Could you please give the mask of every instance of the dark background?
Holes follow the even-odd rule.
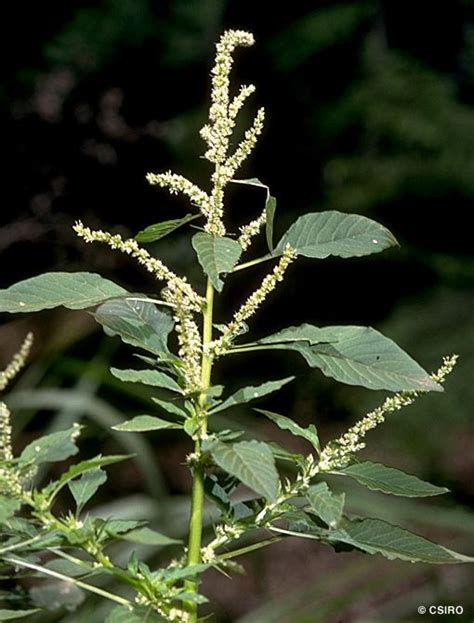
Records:
[[[47,270],[94,270],[136,291],[150,291],[157,286],[128,260],[99,246],[85,246],[70,229],[79,217],[88,225],[131,236],[148,224],[186,214],[187,204],[146,183],[145,172],[173,169],[206,186],[209,172],[198,130],[206,120],[214,42],[226,27],[252,30],[258,42],[251,50],[238,50],[233,84],[253,82],[258,88],[241,117],[244,129],[259,104],[268,112],[264,136],[241,176],[260,178],[277,198],[276,236],[304,212],[331,209],[364,214],[391,228],[402,247],[366,259],[298,262],[283,286],[268,301],[251,326],[256,336],[292,324],[371,324],[393,338],[429,370],[437,368],[443,355],[457,352],[461,358],[444,395],[425,398],[372,434],[365,456],[407,469],[453,490],[446,499],[414,502],[366,494],[358,488],[351,489],[348,506],[355,512],[389,518],[472,555],[474,471],[472,408],[474,348],[472,222],[474,191],[474,2],[314,2],[274,3],[225,0],[184,1],[116,0],[74,2],[8,3],[1,10],[0,147],[3,157],[0,223],[1,287]],[[38,336],[33,365],[11,392],[9,404],[17,407],[18,445],[35,433],[84,416],[88,425],[83,453],[115,451],[128,442],[141,459],[113,471],[97,512],[147,516],[159,529],[180,533],[185,527],[189,475],[181,463],[189,446],[173,435],[131,442],[109,432],[111,418],[143,410],[148,394],[115,385],[106,370],[110,361],[128,360],[127,350],[102,337],[87,313],[58,311],[19,319],[4,318],[0,332],[1,356],[7,361],[28,327]],[[356,554],[336,554],[318,545],[289,541],[248,560],[247,576],[231,581],[215,574],[204,585],[220,621],[298,623],[418,621],[418,604],[462,604],[466,617],[441,617],[445,621],[472,620],[472,572],[465,568],[434,568],[390,562]],[[215,378],[234,387],[298,372],[300,379],[264,404],[306,423],[315,422],[327,440],[382,399],[365,390],[341,386],[304,367],[298,359],[260,356],[220,364]],[[201,287],[187,230],[160,241],[152,251]],[[229,191],[228,224],[235,227],[261,212],[264,196],[258,191],[238,186]],[[266,273],[261,266],[232,278],[222,304],[223,322]],[[104,620],[95,603],[88,601],[75,612],[53,611],[48,620],[74,622]],[[245,421],[255,435],[287,441],[244,411],[225,424]],[[251,249],[255,256],[264,251],[263,242]],[[82,409],[73,400],[83,398]]]

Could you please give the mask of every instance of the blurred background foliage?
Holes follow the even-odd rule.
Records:
[[[372,324],[397,341],[428,369],[436,369],[443,354],[460,353],[460,361],[442,396],[427,397],[371,435],[366,457],[401,467],[453,490],[447,498],[420,502],[384,498],[352,487],[348,505],[352,511],[391,519],[473,555],[474,429],[472,417],[474,345],[474,261],[470,216],[474,203],[474,1],[404,2],[389,1],[266,3],[231,0],[71,0],[65,2],[7,3],[0,26],[3,67],[0,89],[3,208],[0,213],[1,287],[45,270],[95,270],[139,292],[157,287],[128,261],[103,248],[83,245],[70,230],[74,219],[131,236],[148,224],[184,214],[186,205],[145,184],[144,173],[172,168],[205,185],[209,173],[197,132],[206,118],[209,73],[215,41],[225,27],[253,30],[258,43],[251,51],[240,51],[233,79],[257,84],[258,92],[250,107],[264,104],[269,115],[264,136],[245,176],[258,176],[278,198],[277,234],[303,212],[333,209],[364,214],[389,226],[401,242],[401,248],[372,258],[311,263],[302,260],[254,322],[255,336],[301,322]],[[54,431],[82,418],[87,424],[83,453],[128,451],[137,458],[114,468],[93,513],[150,520],[154,527],[178,537],[185,534],[190,477],[182,463],[189,444],[171,433],[143,437],[111,432],[109,426],[150,406],[147,391],[120,385],[108,374],[108,364],[131,357],[118,343],[103,337],[87,313],[62,311],[4,321],[0,329],[1,359],[7,361],[28,327],[37,335],[34,361],[7,398],[14,411],[18,446],[46,427]],[[354,553],[336,554],[316,544],[288,540],[248,558],[245,575],[232,580],[211,572],[204,585],[220,623],[309,623],[417,621],[418,604],[463,604],[466,614],[442,620],[472,621],[474,573],[468,568],[436,568],[383,561]],[[300,373],[300,379],[264,404],[303,423],[315,422],[326,440],[378,402],[378,397],[360,389],[341,386],[303,367],[297,358],[281,359],[260,354],[252,362],[239,357],[219,364],[216,375],[235,387],[264,377]],[[102,622],[109,606],[55,584],[51,588],[50,614],[40,622]],[[160,241],[154,251],[199,286],[188,231]],[[230,191],[229,223],[236,226],[261,209],[263,198],[258,190],[240,186]],[[233,309],[260,278],[264,268],[233,276],[221,306]],[[236,411],[219,425],[229,427],[245,421],[256,435],[291,444],[283,434],[246,411]],[[34,577],[28,587],[3,582],[1,597],[10,608],[19,589],[34,602],[45,598]],[[157,563],[171,553],[158,548],[140,552]],[[251,119],[243,113],[242,128]]]

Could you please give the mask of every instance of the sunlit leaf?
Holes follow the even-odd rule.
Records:
[[[177,429],[182,428],[181,425],[161,419],[160,418],[147,415],[140,415],[111,428],[115,430],[125,432],[145,432],[163,429]]]
[[[94,306],[111,298],[124,296],[128,293],[120,286],[94,273],[82,272],[71,273],[61,272],[52,272],[43,274],[17,283],[4,290],[0,290],[0,312],[30,312],[62,306],[72,309],[82,309]]]
[[[305,428],[300,426],[290,418],[269,411],[258,409],[253,409],[256,411],[264,415],[275,423],[280,429],[289,431],[294,435],[301,437],[309,441],[314,448],[319,452],[320,450],[320,445],[316,427],[312,424]]]
[[[78,450],[76,444],[76,440],[81,430],[80,426],[76,425],[66,430],[52,433],[37,439],[25,447],[19,458],[22,463],[32,462],[37,465],[42,463],[62,461],[73,455],[77,454]]]
[[[210,415],[224,410],[239,404],[246,403],[250,401],[272,393],[280,389],[285,385],[293,380],[296,377],[287,377],[287,378],[275,381],[270,381],[257,386],[250,386],[240,389],[210,411]]]
[[[339,523],[341,519],[344,506],[345,498],[345,494],[334,494],[324,481],[310,487],[307,492],[306,496],[314,513],[324,521],[329,527],[336,527]]]
[[[398,244],[394,236],[388,229],[366,217],[334,211],[312,213],[301,216],[286,232],[276,247],[273,254],[278,255],[282,254],[288,243],[297,251],[298,255],[313,258],[323,259],[331,255],[345,258],[362,256],[380,252],[387,248]]]
[[[80,478],[68,483],[69,488],[76,503],[78,512],[80,512],[85,505],[93,496],[97,491],[100,486],[106,482],[107,476],[105,472],[99,468],[85,472]]]
[[[372,389],[385,389],[393,391],[415,390],[420,391],[442,391],[442,387],[433,381],[427,372],[396,344],[391,340],[372,328],[356,326],[339,326],[320,328],[302,324],[302,328],[292,327],[260,340],[258,344],[267,344],[274,348],[292,350],[301,354],[310,366],[319,368],[326,375],[346,384],[359,385]]]
[[[205,232],[199,232],[193,236],[192,243],[197,255],[200,264],[204,272],[210,279],[215,289],[220,292],[223,287],[224,283],[218,275],[230,273],[238,261],[242,252],[242,248],[238,242],[229,238],[214,236]]]
[[[355,547],[371,554],[379,553],[389,559],[398,559],[416,562],[422,562],[434,564],[441,564],[467,562],[474,562],[474,558],[468,557],[448,549],[402,528],[377,519],[348,520],[343,518],[338,529],[329,532],[329,542],[341,542]]]
[[[279,478],[275,465],[273,454],[270,448],[264,443],[256,441],[245,441],[233,444],[226,444],[222,442],[215,442],[211,448],[212,457],[219,467],[236,478],[259,494],[270,500],[275,500],[278,494]]]
[[[122,381],[126,382],[141,383],[145,385],[149,385],[154,387],[158,387],[182,394],[182,390],[173,378],[157,370],[143,370],[123,369],[111,368],[110,370],[112,375]]]
[[[367,486],[369,489],[381,491],[387,494],[409,497],[423,497],[437,495],[450,491],[446,488],[437,486],[399,470],[379,463],[365,462],[360,463],[356,463],[338,471],[339,474],[349,476],[361,484]]]

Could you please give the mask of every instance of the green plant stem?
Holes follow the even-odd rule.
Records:
[[[187,561],[187,566],[199,564],[201,560],[201,552],[204,494],[204,470],[202,465],[199,461],[193,472],[193,482],[189,531]],[[211,282],[208,278],[206,293],[206,304],[203,315],[203,352],[201,366],[201,383],[202,391],[197,399],[200,421],[200,437],[207,431],[206,391],[210,385],[212,366],[212,357],[206,354],[204,348],[206,344],[212,340],[213,307],[214,290]],[[197,605],[192,603],[187,607],[190,615],[189,622],[193,623],[197,622]],[[186,583],[187,590],[191,592],[197,592],[198,582],[195,580],[191,580]],[[195,453],[199,458],[201,453],[201,441],[199,437],[195,443]]]

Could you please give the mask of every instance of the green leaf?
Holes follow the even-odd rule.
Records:
[[[147,415],[140,415],[111,428],[115,430],[125,432],[145,432],[164,429],[178,429],[183,427],[178,424],[161,419],[160,418]]]
[[[12,610],[0,609],[0,621],[4,621],[17,619],[35,614],[39,612],[39,609],[19,610]]]
[[[43,274],[20,282],[0,291],[0,312],[30,312],[62,306],[72,309],[82,309],[94,306],[110,298],[121,297],[127,294],[125,289],[95,273],[79,272],[74,273],[58,272]]]
[[[290,418],[269,411],[258,409],[253,409],[256,411],[264,415],[275,423],[280,429],[289,431],[294,435],[301,437],[310,442],[312,446],[316,449],[319,454],[320,451],[320,445],[317,430],[315,426],[311,424],[308,428],[304,428],[300,426]]]
[[[379,463],[365,462],[361,462],[349,466],[334,473],[348,476],[370,489],[380,491],[389,494],[407,497],[422,497],[438,495],[449,491],[447,488],[436,486],[397,469]]]
[[[345,500],[345,494],[335,494],[330,491],[327,483],[322,482],[310,487],[307,492],[306,496],[314,513],[324,521],[329,527],[336,527],[339,523],[341,519]]]
[[[382,389],[394,391],[443,391],[442,387],[433,381],[426,371],[396,344],[391,340],[372,328],[356,326],[338,326],[319,329],[310,325],[302,325],[301,330],[301,341],[297,341],[298,327],[292,327],[258,342],[278,348],[295,351],[301,354],[310,366],[319,368],[326,375],[346,384],[359,385],[375,390]]]
[[[274,196],[268,196],[265,207],[266,213],[266,239],[268,247],[271,253],[273,253],[274,246],[273,241],[274,218],[276,209],[277,202]]]
[[[193,236],[192,243],[197,255],[200,264],[204,272],[210,279],[214,287],[218,292],[222,291],[224,283],[218,276],[223,273],[230,273],[238,261],[242,252],[242,248],[238,242],[229,238],[212,236],[206,232],[199,232]]]
[[[59,581],[42,583],[29,589],[29,594],[34,606],[50,611],[54,611],[64,609],[70,612],[76,610],[85,599],[85,593],[72,582],[68,582],[65,586],[65,581]]]
[[[113,609],[105,621],[105,623],[166,623],[166,620],[154,611],[150,609],[135,607],[131,611],[129,608],[120,606]]]
[[[81,478],[68,483],[69,488],[77,506],[77,511],[80,512],[85,505],[93,496],[96,493],[100,486],[106,482],[107,476],[105,472],[99,468],[88,471],[82,474]]]
[[[122,539],[135,543],[153,546],[163,546],[182,543],[182,541],[169,537],[147,527],[143,527],[131,531],[122,536]]]
[[[329,542],[340,542],[350,545],[371,554],[379,553],[389,559],[398,559],[415,562],[422,562],[434,564],[440,564],[470,562],[474,562],[474,558],[468,557],[448,549],[411,532],[378,519],[365,519],[353,521],[342,519],[339,529],[329,532]]]
[[[143,349],[157,355],[168,351],[167,341],[175,323],[170,314],[160,310],[151,302],[122,299],[108,301],[101,305],[94,314],[95,319],[101,324],[108,335],[119,335],[124,342]]]
[[[232,180],[233,183],[244,184],[264,189],[266,192],[265,208],[266,214],[266,239],[269,250],[272,252],[274,247],[273,242],[273,227],[276,208],[277,203],[275,197],[271,196],[269,186],[265,185],[257,178],[250,178],[248,179]]]
[[[216,464],[228,473],[237,478],[244,484],[269,500],[275,500],[278,494],[279,484],[279,477],[276,469],[272,451],[265,443],[254,441],[245,441],[233,444],[226,444],[220,441],[213,444],[210,451]]]
[[[248,402],[274,392],[293,380],[296,377],[292,376],[280,380],[267,382],[257,386],[250,386],[240,389],[210,411],[209,413],[212,414],[219,412],[236,405]]]
[[[0,524],[6,523],[10,518],[14,516],[16,512],[20,509],[21,505],[19,501],[15,499],[9,498],[3,495],[0,495]]]
[[[363,256],[379,252],[385,249],[398,244],[396,239],[390,231],[378,223],[363,216],[348,214],[336,211],[319,212],[302,215],[286,232],[275,249],[274,255],[281,255],[288,243],[295,248],[298,254],[306,257],[323,259],[331,255],[345,258]]]
[[[81,428],[79,425],[75,425],[67,430],[52,433],[35,440],[25,447],[19,458],[20,463],[27,463],[32,462],[38,465],[42,463],[62,461],[73,455],[77,454],[78,450],[75,441],[80,433]]]
[[[151,399],[155,403],[170,414],[175,415],[182,418],[186,418],[188,414],[185,410],[178,406],[174,402],[162,400],[154,397]]]
[[[183,394],[182,390],[174,379],[163,373],[156,370],[138,370],[128,369],[124,370],[115,368],[110,369],[112,375],[122,381],[127,382],[141,383],[150,386],[163,388],[178,393]]]
[[[62,486],[77,477],[90,471],[96,470],[97,468],[109,465],[129,459],[133,455],[110,455],[104,456],[98,455],[100,456],[71,465],[66,472],[62,474],[58,482],[59,483],[53,483],[54,488],[58,484]]]
[[[135,241],[142,243],[149,243],[154,242],[166,236],[185,224],[194,220],[200,217],[200,214],[195,215],[189,214],[180,219],[174,219],[151,225],[138,233],[135,237]]]

